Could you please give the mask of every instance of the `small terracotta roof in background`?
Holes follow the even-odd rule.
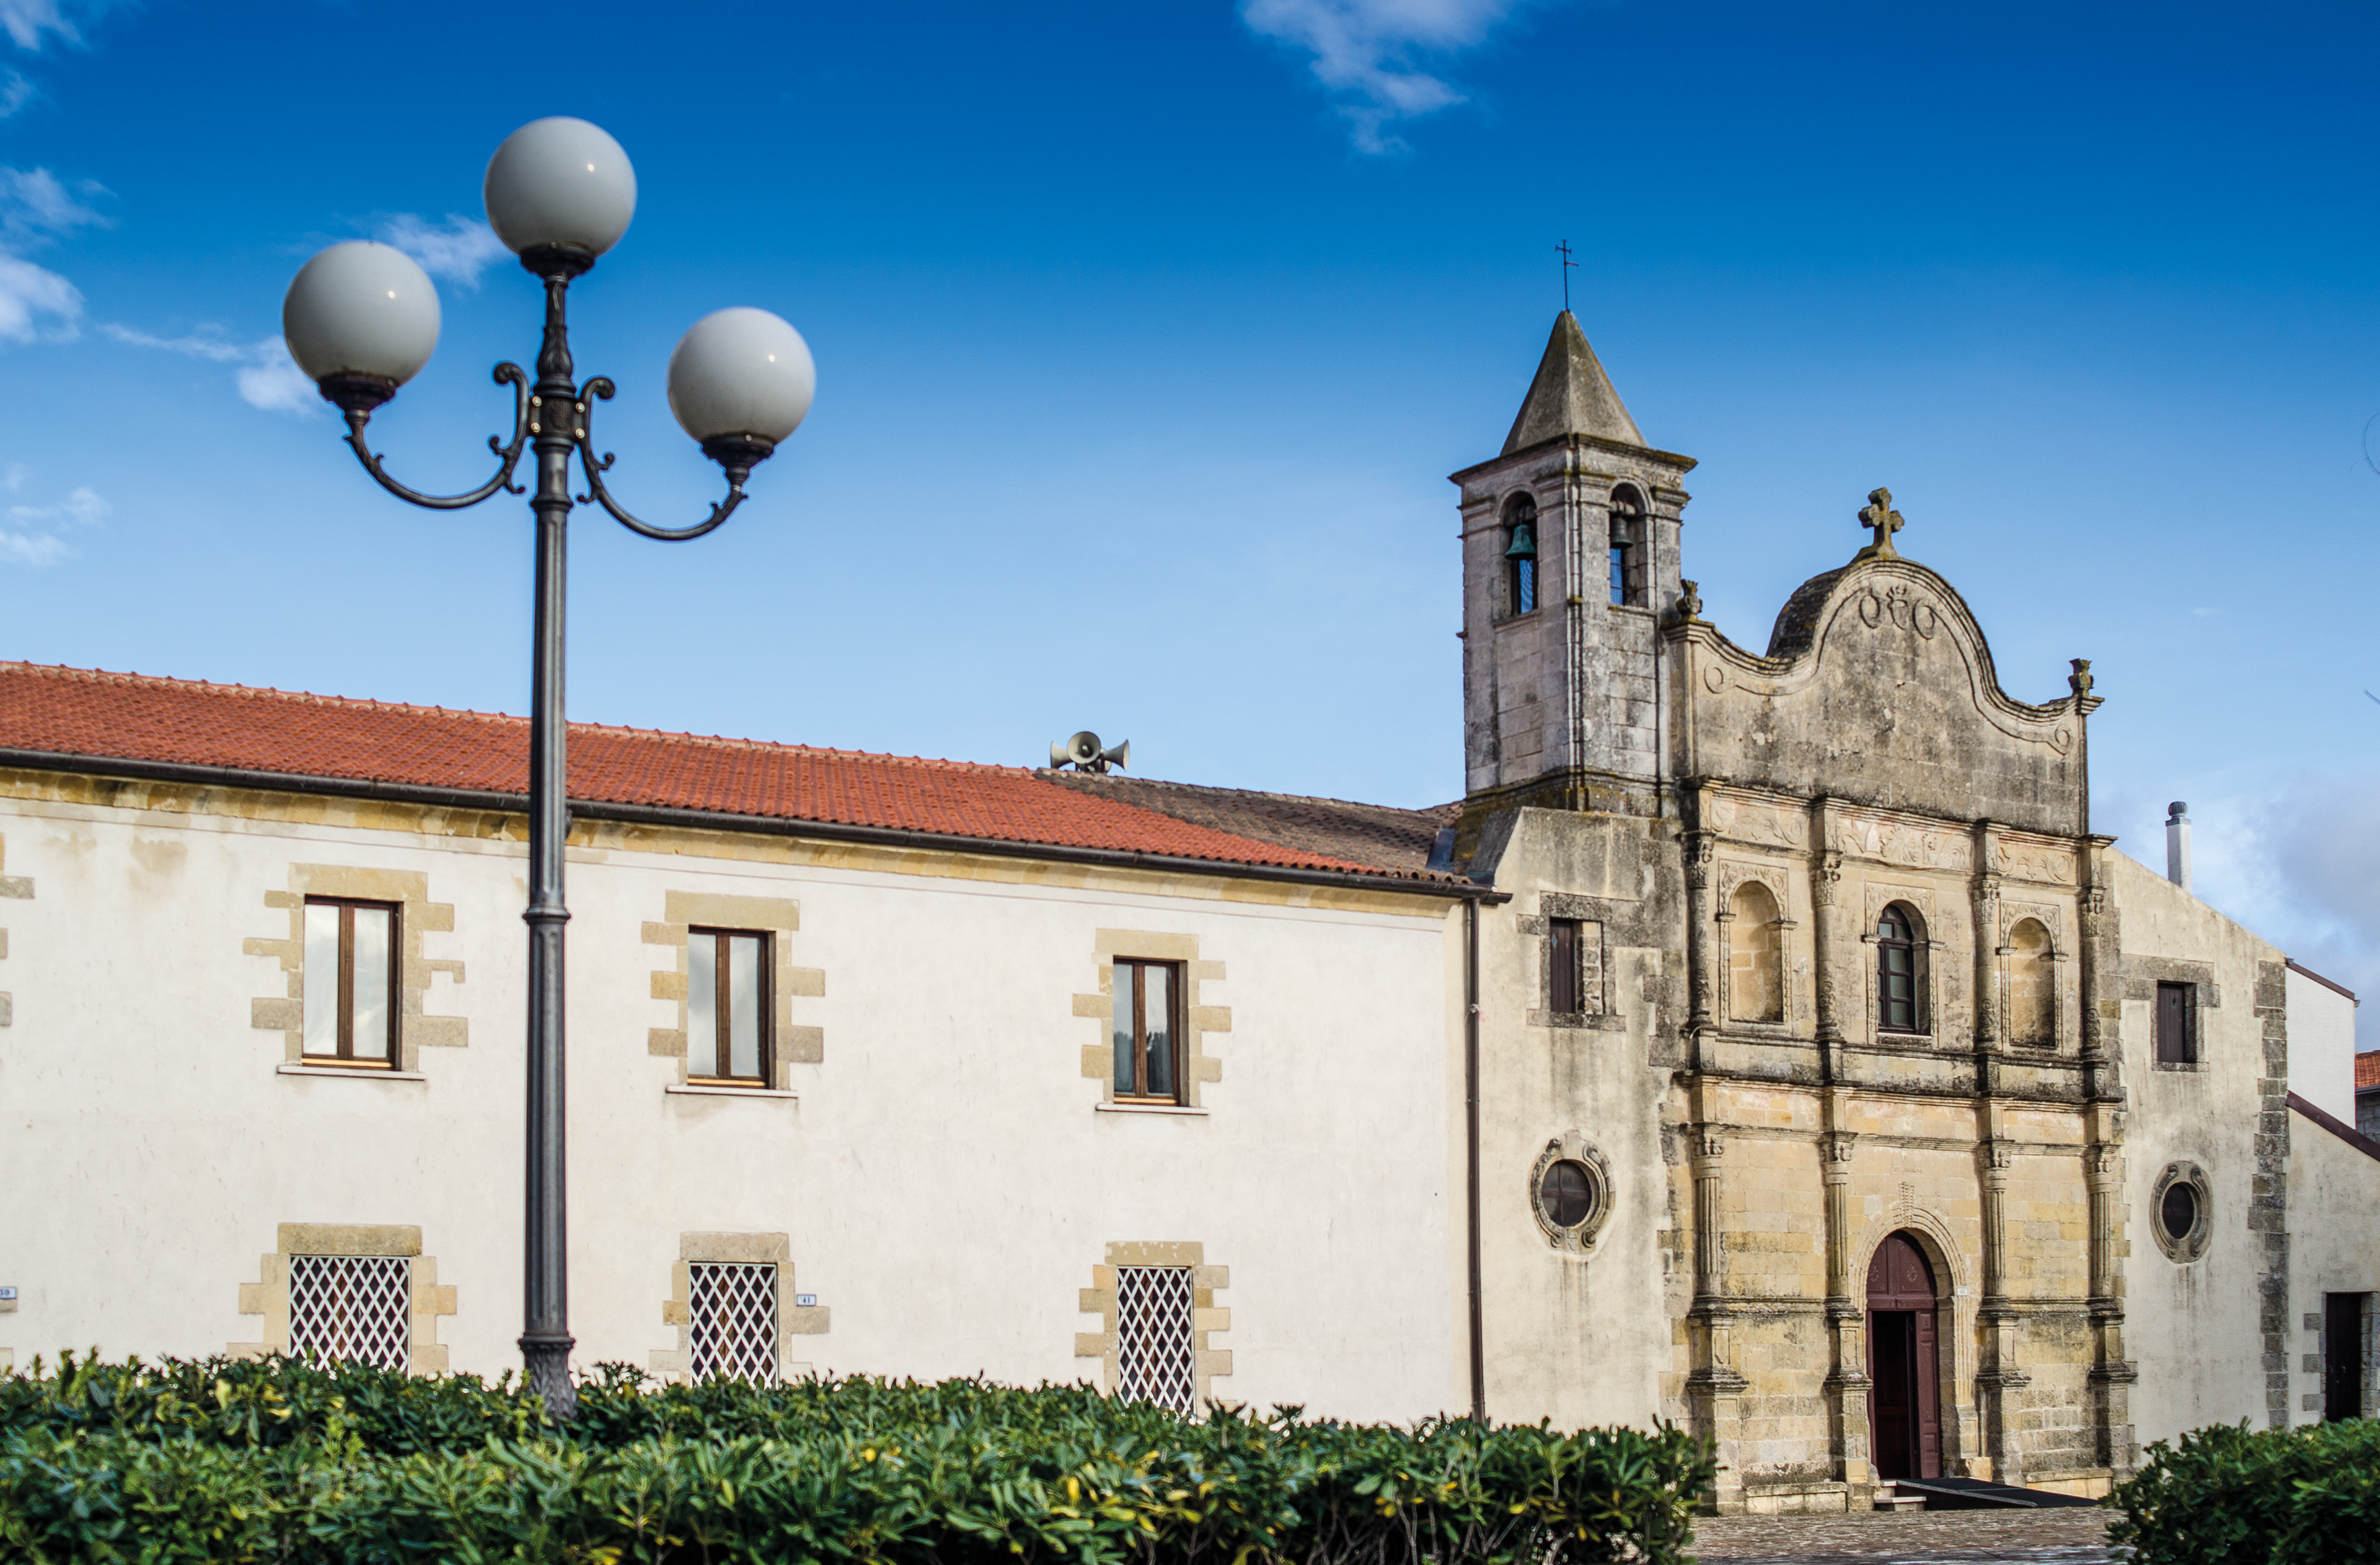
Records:
[[[2380,1087],[2380,1051],[2360,1052],[2354,1057],[2355,1072],[2355,1088],[2360,1091],[2368,1088]]]
[[[1240,836],[1388,868],[1421,871],[1428,867],[1442,830],[1454,825],[1460,804],[1417,809],[1188,784],[1121,775],[1059,771],[1045,774],[1054,782],[1075,791],[1121,801]]]
[[[1402,853],[1357,859],[1241,834],[1091,791],[1060,785],[1029,770],[572,723],[568,786],[575,800],[898,831],[1020,844],[1078,848],[1457,884],[1461,878],[1421,870]],[[254,771],[310,779],[524,795],[527,790],[528,720],[514,717],[15,662],[0,662],[0,749],[174,767]]]

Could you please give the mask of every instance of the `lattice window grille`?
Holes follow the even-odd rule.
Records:
[[[777,1379],[779,1335],[778,1266],[768,1263],[690,1263],[690,1310],[691,1367],[696,1379],[722,1377],[765,1382]]]
[[[290,1350],[292,1356],[334,1363],[357,1363],[401,1372],[410,1368],[412,1261],[403,1256],[294,1256],[289,1257]]]
[[[1149,1401],[1187,1416],[1195,1412],[1196,1391],[1192,1268],[1185,1267],[1119,1267],[1118,1273],[1116,1337],[1119,1394],[1126,1398]]]

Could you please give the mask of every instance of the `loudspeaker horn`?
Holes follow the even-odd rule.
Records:
[[[1098,734],[1090,731],[1079,731],[1062,742],[1053,742],[1050,751],[1051,770],[1059,770],[1070,765],[1084,772],[1105,773],[1111,767],[1124,768],[1129,764],[1130,742],[1126,741],[1112,748],[1104,748]]]

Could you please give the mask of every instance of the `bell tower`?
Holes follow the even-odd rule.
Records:
[[[1681,513],[1689,497],[1680,485],[1694,460],[1648,446],[1571,312],[1562,310],[1500,456],[1450,476],[1459,488],[1463,555],[1466,795],[1474,811],[1524,805],[1658,816],[1669,698],[1661,684],[1659,628],[1679,605]]]

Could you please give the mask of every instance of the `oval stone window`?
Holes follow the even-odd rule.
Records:
[[[1585,1224],[1596,1210],[1597,1195],[1595,1176],[1583,1162],[1563,1158],[1548,1165],[1540,1181],[1538,1200],[1546,1219],[1558,1229],[1575,1229]]]
[[[2160,1204],[2160,1223],[2168,1240],[2178,1244],[2186,1241],[2195,1229],[2199,1209],[2198,1195],[2192,1185],[2186,1182],[2177,1182],[2167,1188]]]

